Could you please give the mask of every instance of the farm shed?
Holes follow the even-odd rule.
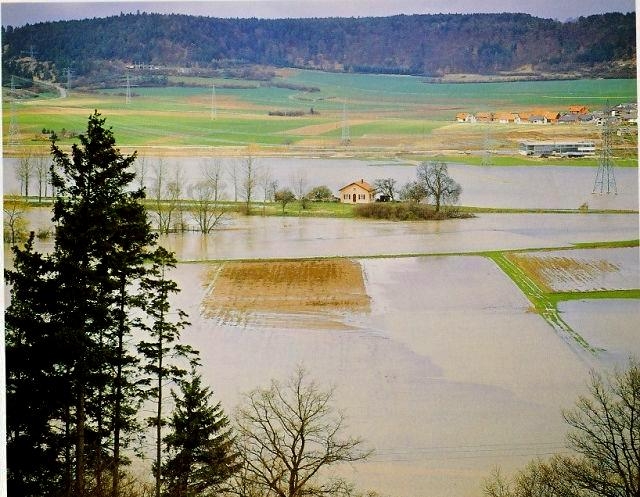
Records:
[[[375,201],[375,188],[362,179],[360,181],[351,183],[339,189],[340,194],[339,196],[341,203],[370,203]]]
[[[574,157],[592,156],[595,155],[595,145],[593,141],[579,141],[573,142],[565,141],[561,142],[551,141],[524,141],[520,143],[520,154],[525,155],[544,156],[555,155],[553,156]]]

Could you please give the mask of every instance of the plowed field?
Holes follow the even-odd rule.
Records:
[[[368,312],[369,308],[369,298],[366,294],[362,269],[357,262],[345,259],[326,260],[228,262],[213,268],[208,275],[209,290],[202,303],[202,313],[209,318],[214,318],[224,323],[250,326],[255,324],[285,326],[293,324],[307,328],[343,328],[349,326],[339,318],[346,313]]]

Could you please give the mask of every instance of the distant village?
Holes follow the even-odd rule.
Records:
[[[483,123],[494,122],[504,124],[590,124],[602,125],[607,118],[614,124],[627,123],[637,123],[637,103],[624,103],[611,108],[609,112],[601,111],[592,111],[585,105],[572,105],[564,112],[553,111],[545,109],[535,109],[528,111],[510,112],[506,111],[496,112],[479,112],[475,113],[461,112],[456,115],[456,121],[462,123]]]

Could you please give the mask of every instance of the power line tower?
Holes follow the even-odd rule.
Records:
[[[490,130],[491,123],[486,123],[484,129],[483,143],[482,162],[481,162],[483,166],[489,166],[493,165],[492,147],[491,128]]]
[[[612,143],[613,129],[611,121],[611,117],[609,109],[607,108],[603,124],[602,135],[602,145],[599,162],[592,193],[595,194],[617,194],[617,188],[614,170],[614,164],[612,158]]]
[[[350,131],[348,122],[347,113],[346,100],[343,104],[342,122],[342,126],[341,143],[344,145],[349,145],[351,141],[350,136]]]
[[[216,96],[215,85],[216,84],[212,83],[211,104],[211,120],[216,120],[217,116],[217,103]]]
[[[12,74],[11,79],[10,111],[9,138],[9,145],[14,146],[18,145],[19,141],[19,128],[17,122],[16,99],[17,101],[16,93],[15,78]]]

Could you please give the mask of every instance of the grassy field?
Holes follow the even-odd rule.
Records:
[[[502,110],[520,111],[543,108],[560,112],[577,103],[597,109],[606,104],[636,101],[636,80],[600,80],[497,83],[435,84],[418,77],[327,73],[311,71],[281,71],[273,83],[294,88],[265,86],[265,82],[181,77],[172,79],[175,86],[156,88],[131,87],[131,103],[126,103],[125,88],[111,88],[89,93],[72,90],[65,99],[50,95],[21,99],[13,105],[14,112],[3,112],[5,155],[12,156],[47,145],[48,135],[41,130],[55,130],[63,147],[74,142],[74,135],[84,130],[88,116],[97,108],[114,130],[118,144],[125,149],[153,149],[157,155],[203,154],[236,155],[252,146],[257,154],[283,155],[367,156],[412,158],[439,155],[453,161],[471,164],[481,163],[487,146],[492,150],[491,160],[495,165],[540,164],[541,160],[523,158],[516,153],[519,141],[525,139],[599,139],[600,130],[593,125],[547,126],[454,123],[456,113],[463,111]],[[635,128],[614,143],[617,165],[637,165],[637,132]],[[594,165],[595,159],[543,161],[570,165]],[[16,143],[9,143],[8,133],[12,114],[19,131]],[[305,114],[298,117],[273,116],[268,113],[293,111]],[[343,131],[348,129],[350,142],[347,147],[342,142]],[[10,109],[5,89],[5,109]],[[216,85],[215,100],[212,93],[212,84]]]
[[[577,264],[569,258],[552,258],[546,261],[539,261],[532,265],[526,256],[526,252],[506,252],[498,251],[484,254],[496,264],[520,289],[532,304],[532,310],[542,316],[561,336],[565,336],[573,340],[584,349],[592,353],[597,352],[590,344],[564,321],[558,309],[558,304],[564,301],[588,299],[640,299],[640,288],[624,289],[609,289],[578,291],[554,291],[542,275],[540,265],[547,265],[546,269],[569,273],[583,271],[583,264]],[[638,240],[624,240],[622,241],[609,241],[584,244],[576,244],[575,248],[589,249],[634,247],[638,247]],[[605,263],[588,269],[598,271],[607,271],[616,270],[615,266]],[[549,250],[545,249],[537,252],[545,252]]]

